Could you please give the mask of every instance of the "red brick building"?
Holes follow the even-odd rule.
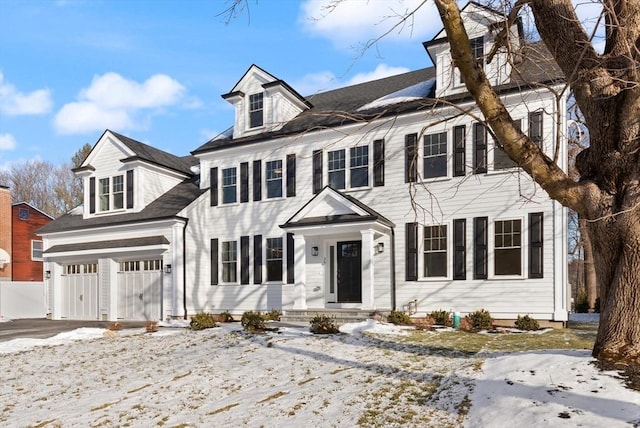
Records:
[[[53,220],[53,218],[25,202],[12,204],[12,281],[43,281],[43,243],[42,238],[35,234],[36,231]]]

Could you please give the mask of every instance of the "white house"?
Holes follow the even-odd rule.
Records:
[[[305,97],[283,81],[253,64],[223,98],[235,106],[235,120],[232,129],[195,149],[190,157],[178,158],[111,131],[106,131],[76,173],[85,180],[85,205],[43,228],[50,312],[53,318],[109,319],[152,319],[187,316],[201,311],[294,310],[344,309],[389,310],[415,305],[423,312],[442,309],[467,313],[484,307],[497,319],[515,319],[519,313],[558,323],[567,319],[566,212],[512,162],[494,142],[452,62],[444,31],[423,46],[436,66]],[[500,50],[490,63],[486,59],[504,16],[472,2],[462,11],[474,51],[512,116],[539,146],[566,168],[564,83],[540,44],[524,44],[517,24],[511,30],[511,48]]]

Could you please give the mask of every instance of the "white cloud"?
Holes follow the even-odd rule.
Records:
[[[26,94],[21,92],[13,85],[5,81],[3,73],[0,71],[0,113],[11,116],[26,115],[38,115],[48,113],[52,107],[51,92],[47,89],[40,89]]]
[[[14,137],[10,134],[6,133],[4,134],[0,134],[0,150],[11,150],[15,149],[16,145],[16,141]]]
[[[388,33],[383,40],[403,41],[430,38],[441,27],[439,17],[435,6],[429,2],[421,0],[353,0],[337,2],[326,0],[308,0],[302,3],[300,24],[311,33],[331,40],[336,47],[348,48],[365,43]],[[397,24],[408,14],[416,10],[415,14],[398,27],[392,28]],[[433,22],[439,23],[434,27]],[[421,3],[425,3],[421,8]]]
[[[347,85],[353,85],[365,82],[379,79],[408,72],[411,71],[405,67],[395,67],[389,66],[385,64],[379,64],[374,71],[362,73],[359,73],[354,76],[348,81]]]
[[[156,112],[160,109],[178,104],[184,96],[185,88],[178,82],[169,76],[161,74],[154,75],[142,83],[127,79],[116,73],[110,72],[103,75],[94,77],[89,87],[81,90],[77,101],[66,104],[56,115],[54,122],[56,130],[62,134],[80,134],[109,128],[120,131],[131,129],[141,128],[148,119],[148,115]]]

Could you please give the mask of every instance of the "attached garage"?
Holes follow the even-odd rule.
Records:
[[[124,320],[160,320],[162,311],[162,272],[163,266],[162,259],[123,261],[119,263],[117,286],[117,318]]]
[[[61,300],[60,317],[68,319],[87,320],[97,320],[99,316],[98,263],[84,263],[82,264],[69,264],[63,265],[63,273],[61,277],[61,288],[60,286]]]

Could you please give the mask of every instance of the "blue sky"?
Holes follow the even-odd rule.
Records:
[[[221,0],[57,0],[0,0],[0,169],[28,159],[42,159],[58,164],[67,161],[85,143],[94,144],[106,127],[178,155],[184,156],[233,123],[233,109],[219,96],[229,91],[253,62],[289,84],[303,95],[428,66],[429,59],[421,44],[432,37],[441,27],[433,5],[422,9],[419,27],[410,25],[395,30],[374,48],[362,53],[362,44],[388,30],[396,20],[387,18],[415,7],[420,1],[350,0],[330,12],[323,6],[327,1],[308,0],[248,1],[249,11],[227,23],[227,15],[220,16],[231,3]]]
[[[362,45],[389,31],[401,15],[416,8],[424,0],[344,0],[334,9],[327,9],[330,0],[308,0],[248,1],[249,11],[230,21],[224,11],[231,5],[228,0],[0,0],[0,170],[28,159],[41,159],[57,164],[65,162],[85,143],[94,144],[104,130],[108,128],[177,155],[185,155],[230,126],[233,121],[233,108],[219,96],[231,89],[253,63],[288,83],[303,95],[430,66],[430,61],[421,43],[431,39],[442,27],[434,6],[430,1],[403,27],[394,29],[373,47],[363,52]],[[581,0],[583,13],[594,8],[590,0]]]

